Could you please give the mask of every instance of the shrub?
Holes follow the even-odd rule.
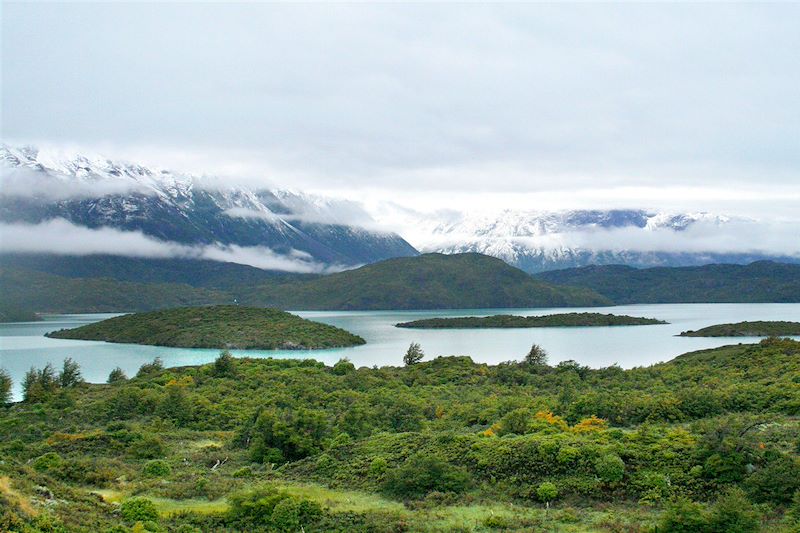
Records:
[[[155,459],[163,457],[165,454],[165,448],[160,438],[153,436],[149,436],[132,442],[128,449],[130,454],[139,459]]]
[[[251,468],[247,466],[244,467],[240,468],[233,472],[233,477],[237,478],[241,478],[250,477],[254,474]]]
[[[712,533],[726,533],[730,532],[745,533],[754,533],[760,530],[760,516],[752,504],[745,496],[744,492],[738,488],[732,488],[722,495],[711,509],[708,522],[709,526],[708,530]]]
[[[514,523],[507,517],[501,515],[491,514],[482,520],[482,524],[484,527],[492,529],[510,530],[514,527]]]
[[[63,458],[58,454],[54,452],[50,452],[38,457],[33,461],[32,465],[34,469],[40,472],[52,472],[63,466],[64,462]]]
[[[514,434],[523,435],[530,431],[533,415],[529,409],[524,408],[520,408],[511,411],[504,416],[500,421],[498,435]]]
[[[310,501],[293,497],[272,487],[261,487],[247,492],[235,494],[229,498],[230,504],[229,516],[235,520],[245,523],[268,525],[280,531],[298,531],[303,526],[319,520],[322,516],[322,508],[317,504]]]
[[[470,484],[470,474],[464,468],[454,466],[436,457],[425,455],[414,455],[404,465],[389,472],[383,486],[384,491],[390,495],[400,499],[421,499],[431,491],[462,493]]]
[[[623,479],[625,470],[625,465],[623,460],[615,454],[611,453],[600,456],[595,462],[595,471],[599,479],[605,483],[611,484],[619,482]]]
[[[120,508],[120,512],[123,519],[127,522],[156,522],[158,519],[158,513],[154,503],[150,500],[145,498],[133,498],[124,501]]]
[[[703,506],[684,498],[681,498],[669,504],[662,515],[659,525],[658,530],[670,533],[701,533],[707,530],[707,521],[704,512]]]
[[[791,500],[793,494],[800,489],[800,463],[787,454],[774,454],[769,462],[751,474],[746,480],[744,484],[749,496],[758,502],[771,502],[777,504],[788,504]]]
[[[153,460],[146,463],[143,468],[143,474],[148,477],[165,477],[171,474],[171,468],[167,462],[163,460]]]
[[[369,475],[374,479],[382,479],[388,469],[388,464],[385,458],[381,457],[377,457],[372,460],[369,469]]]
[[[537,487],[536,492],[537,498],[542,502],[548,503],[552,501],[558,497],[558,490],[555,484],[551,482],[543,482]]]
[[[323,441],[330,435],[330,419],[323,410],[301,408],[296,410],[264,411],[259,415],[254,428],[254,435],[251,453],[253,460],[260,462],[280,462],[285,459],[296,460],[321,452]],[[274,454],[277,449],[279,454]]]
[[[332,368],[332,372],[336,375],[344,375],[349,374],[355,372],[356,368],[355,365],[346,358],[342,358]]]

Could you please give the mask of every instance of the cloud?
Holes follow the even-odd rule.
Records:
[[[798,4],[591,4],[346,4],[327,5],[178,3],[174,4],[108,3],[103,5],[8,3],[3,11],[3,131],[5,139],[112,145],[130,159],[141,160],[133,151],[172,167],[210,172],[259,183],[269,180],[300,189],[337,189],[346,193],[373,187],[395,192],[464,191],[479,196],[486,191],[539,193],[551,190],[605,189],[626,186],[651,187],[648,205],[659,206],[661,185],[703,185],[711,189],[798,187],[800,103],[795,91],[800,82]]]
[[[752,254],[800,258],[800,222],[787,223],[763,222],[751,220],[732,220],[722,223],[712,220],[698,220],[689,225],[686,229],[679,231],[666,227],[649,228],[625,227],[608,229],[600,228],[586,228],[548,233],[534,236],[492,236],[488,238],[490,243],[506,243],[517,248],[535,250],[539,249],[554,250],[565,248],[593,251],[616,251],[685,253]],[[478,242],[474,234],[459,234],[432,235],[419,247],[426,251],[445,249],[465,243]]]
[[[301,273],[324,273],[343,269],[338,265],[324,265],[315,261],[306,253],[295,250],[287,255],[279,254],[266,247],[248,247],[218,244],[201,246],[188,246],[179,243],[157,240],[137,231],[122,231],[111,228],[92,229],[75,225],[63,219],[54,219],[40,224],[0,224],[0,252],[13,253],[45,253],[63,255],[81,255],[106,254],[136,257],[209,259],[250,265],[258,268]]]
[[[100,179],[82,180],[69,176],[52,173],[45,173],[31,168],[2,166],[0,174],[0,192],[7,196],[36,197],[52,201],[65,200],[75,198],[92,198],[107,195],[122,195],[134,193],[145,194],[154,194],[154,190],[132,180],[116,179],[118,180]]]

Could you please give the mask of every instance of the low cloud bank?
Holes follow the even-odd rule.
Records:
[[[154,190],[132,180],[122,178],[117,180],[101,179],[81,180],[72,176],[65,176],[62,180],[50,174],[23,167],[12,168],[6,167],[1,167],[0,178],[0,190],[4,196],[35,197],[53,201],[67,200],[78,198],[94,198],[108,195],[155,194]]]
[[[595,251],[620,251],[686,253],[733,253],[796,257],[800,259],[800,222],[761,222],[749,220],[733,220],[723,223],[701,220],[690,224],[686,229],[679,231],[666,227],[652,228],[627,227],[607,229],[591,228],[532,236],[488,237],[488,242],[506,242],[518,248],[551,250],[565,248]],[[442,235],[432,235],[419,246],[426,251],[449,248],[463,243],[485,242],[471,234],[448,234]]]
[[[265,269],[302,273],[324,273],[343,269],[343,267],[326,265],[315,261],[305,252],[294,250],[289,254],[280,254],[267,247],[249,247],[218,244],[199,246],[191,246],[173,242],[157,240],[137,231],[123,231],[111,228],[93,229],[75,225],[63,219],[54,219],[40,224],[0,224],[0,252],[11,253],[47,253],[63,255],[82,255],[105,254],[135,257],[164,258],[182,258],[205,259],[238,263]]]

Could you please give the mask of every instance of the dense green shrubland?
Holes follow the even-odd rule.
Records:
[[[769,338],[756,345],[737,345],[683,355],[668,363],[628,370],[617,368],[591,369],[569,361],[551,368],[539,352],[527,362],[488,366],[463,357],[439,358],[402,367],[358,368],[343,360],[332,368],[311,360],[234,359],[224,354],[212,365],[167,369],[152,363],[134,378],[103,385],[79,384],[5,408],[0,417],[0,497],[5,505],[0,528],[48,532],[46,520],[72,531],[141,528],[154,530],[381,531],[524,529],[562,531],[796,531],[800,514],[800,342]],[[87,493],[100,490],[106,501]]]

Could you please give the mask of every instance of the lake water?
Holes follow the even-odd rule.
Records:
[[[234,355],[245,355],[253,357],[313,358],[330,365],[345,356],[358,366],[401,365],[403,355],[410,342],[420,342],[427,358],[443,355],[468,355],[478,362],[495,363],[524,357],[533,342],[539,344],[549,352],[551,365],[569,358],[594,368],[617,364],[625,368],[665,361],[685,352],[740,342],[757,342],[758,338],[688,338],[674,336],[682,331],[716,324],[752,320],[779,320],[800,321],[800,304],[652,304],[602,308],[498,309],[429,311],[319,311],[297,312],[300,316],[341,327],[363,337],[368,344],[350,348],[308,351],[233,351]],[[211,362],[218,354],[218,350],[169,348],[45,338],[44,333],[62,328],[69,328],[115,316],[107,314],[82,314],[78,315],[50,315],[42,322],[0,324],[0,366],[9,371],[14,381],[14,396],[19,399],[19,382],[31,365],[39,368],[50,362],[58,368],[65,357],[71,357],[79,363],[85,379],[91,382],[104,382],[111,370],[118,365],[131,377],[142,364],[160,355],[166,366],[182,366]],[[668,325],[573,328],[484,329],[464,330],[426,330],[395,328],[394,324],[415,319],[442,316],[482,316],[496,314],[539,315],[574,311],[585,311],[632,315],[667,320]]]

